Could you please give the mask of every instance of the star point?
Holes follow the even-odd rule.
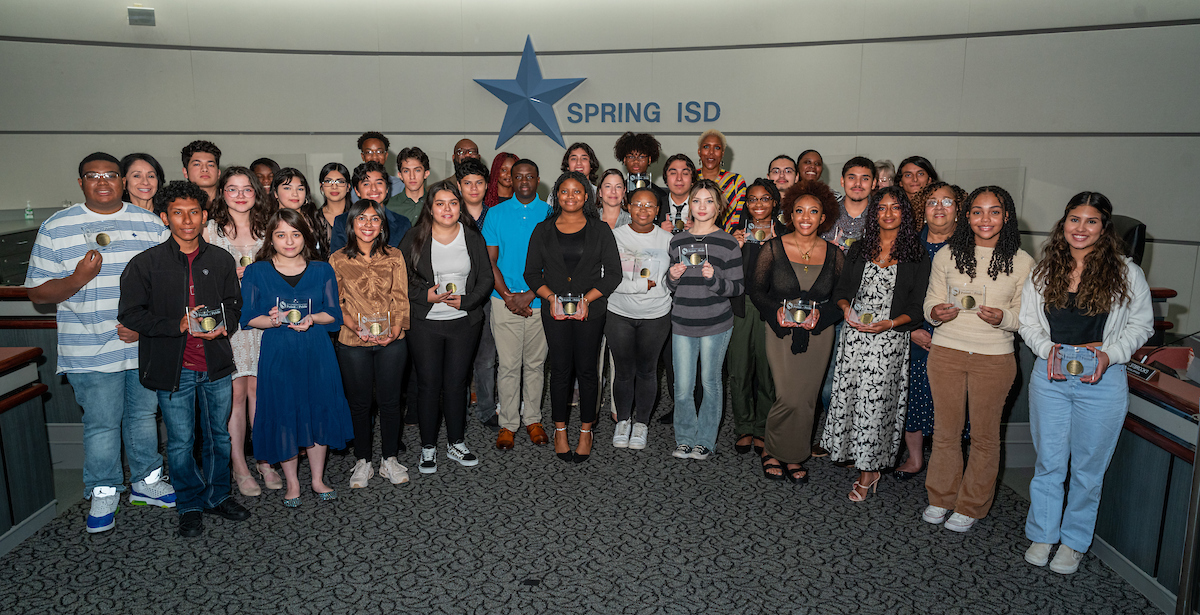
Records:
[[[507,105],[507,109],[496,145],[497,149],[527,125],[532,124],[565,149],[565,144],[552,106],[587,78],[544,79],[529,35],[526,42],[516,77],[512,79],[475,79],[475,81]]]

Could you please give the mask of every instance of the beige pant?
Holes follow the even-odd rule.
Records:
[[[522,424],[527,425],[542,422],[541,406],[544,380],[544,365],[547,352],[547,345],[539,310],[534,308],[532,316],[526,318],[513,314],[506,306],[503,300],[491,297],[492,314],[491,325],[497,352],[497,370],[496,385],[499,401],[499,426],[516,432]],[[526,403],[522,406],[522,383]]]

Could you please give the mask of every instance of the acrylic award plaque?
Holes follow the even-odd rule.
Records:
[[[630,174],[627,180],[627,192],[631,193],[635,190],[645,188],[651,185],[651,176],[647,173],[642,173],[638,174]]]
[[[437,294],[443,294],[448,293],[452,295],[456,295],[460,296],[465,294],[465,289],[467,276],[454,274],[452,275],[439,276]]]
[[[634,261],[634,267],[633,272],[635,278],[644,279],[654,279],[654,264],[651,258],[644,256],[637,256]]]
[[[852,315],[860,324],[868,325],[883,318],[884,310],[880,307],[862,303],[856,300],[852,307]]]
[[[948,285],[947,294],[947,302],[961,311],[977,311],[979,307],[986,305],[986,286],[962,286]]]
[[[311,300],[307,299],[289,299],[277,298],[277,303],[278,317],[280,322],[287,325],[297,324],[311,314]]]
[[[703,244],[691,244],[680,247],[680,261],[686,265],[691,266],[696,266],[703,265],[707,260],[707,245]]]
[[[582,296],[572,295],[560,295],[556,296],[556,302],[558,303],[560,312],[568,318],[574,318],[578,311],[579,305],[582,300]]]
[[[371,312],[373,313],[360,314],[358,319],[361,330],[373,337],[380,337],[386,332],[390,330],[390,312]]]
[[[798,324],[803,323],[812,316],[816,306],[814,302],[799,299],[789,300],[784,302],[785,314],[785,321]]]
[[[682,211],[671,213],[671,218],[673,226],[673,232],[678,233],[684,231],[686,226],[686,221]]]
[[[1066,380],[1065,373],[1075,377],[1087,377],[1092,375],[1092,371],[1087,371],[1087,369],[1081,361],[1075,358],[1069,358],[1065,357],[1061,349],[1050,363],[1051,375],[1051,379],[1056,380]],[[1071,353],[1073,356],[1079,353]],[[1094,353],[1089,347],[1088,350]]]
[[[745,241],[751,243],[762,243],[771,238],[771,221],[757,223],[753,222],[747,223],[745,230]]]
[[[82,231],[88,250],[95,250],[102,253],[110,251],[113,244],[120,239],[120,234],[115,224],[109,221],[102,221],[85,224],[82,228]]]
[[[226,320],[223,304],[212,307],[202,306],[187,311],[189,332],[193,334],[200,334],[212,332],[225,325]]]
[[[235,247],[238,252],[238,267],[245,267],[254,262],[254,244],[248,244],[246,245],[239,245]]]

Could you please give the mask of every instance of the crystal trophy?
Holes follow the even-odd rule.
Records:
[[[225,325],[226,320],[223,304],[213,307],[201,306],[187,311],[188,326],[190,334],[200,334],[212,332]]]
[[[681,209],[678,211],[672,212],[671,217],[674,233],[678,233],[684,231],[686,226],[686,221]]]
[[[707,246],[704,244],[691,244],[680,247],[680,261],[688,266],[703,265],[707,260]]]
[[[245,245],[239,245],[235,246],[238,252],[238,267],[245,267],[254,262],[254,244],[247,244]]]
[[[785,315],[785,322],[800,324],[811,318],[816,307],[816,302],[798,299],[784,301]]]
[[[82,231],[88,250],[94,250],[100,252],[107,252],[112,244],[120,239],[120,234],[115,224],[109,221],[101,221],[83,225]]]
[[[299,323],[311,314],[311,299],[287,299],[277,298],[277,309],[280,322],[290,325]]]
[[[956,286],[948,284],[947,291],[947,298],[949,303],[954,307],[962,311],[975,311],[980,307],[986,305],[986,285],[980,287],[974,286]]]
[[[1064,357],[1063,348],[1072,348],[1075,352],[1071,354],[1078,354],[1080,347],[1063,346],[1059,348],[1055,354],[1051,357],[1050,367],[1051,371],[1051,379],[1056,380],[1066,380],[1064,373],[1077,377],[1090,377],[1092,373],[1085,373],[1085,367],[1082,361],[1075,358],[1068,359]],[[1095,351],[1091,347],[1081,347],[1091,352],[1094,357]]]
[[[873,306],[856,300],[852,307],[852,317],[856,319],[860,324],[868,325],[883,318],[884,310],[877,306]]]
[[[390,330],[390,311],[385,313],[378,312],[374,312],[366,314],[359,314],[358,319],[361,330],[366,332],[373,337],[379,337],[385,334],[383,333]]]
[[[745,229],[745,241],[751,243],[762,243],[768,240],[771,236],[771,223],[769,220],[765,222],[748,222]]]
[[[465,288],[467,276],[459,274],[448,274],[443,276],[438,276],[438,283],[437,294],[443,294],[447,293],[460,296],[465,294]]]
[[[653,261],[650,257],[640,255],[635,257],[633,270],[635,278],[644,279],[654,279],[654,272]]]
[[[647,173],[641,173],[639,174],[630,174],[627,179],[627,184],[626,189],[628,193],[632,193],[633,191],[651,186],[651,176]]]
[[[579,304],[582,300],[581,296],[569,294],[565,295],[556,295],[556,301],[562,314],[569,318],[574,318],[578,311]]]

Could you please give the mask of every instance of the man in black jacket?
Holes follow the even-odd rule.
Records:
[[[205,242],[201,236],[207,222],[207,194],[195,183],[174,181],[157,193],[154,205],[172,234],[165,242],[134,257],[122,273],[118,321],[140,335],[139,374],[142,386],[156,391],[168,432],[167,450],[180,516],[179,535],[194,538],[203,532],[202,511],[236,521],[246,520],[251,513],[230,497],[230,438],[226,427],[231,413],[233,358],[228,329],[237,329],[242,301],[233,256]],[[203,440],[202,467],[198,467],[192,455],[195,438],[195,410],[199,394]]]

